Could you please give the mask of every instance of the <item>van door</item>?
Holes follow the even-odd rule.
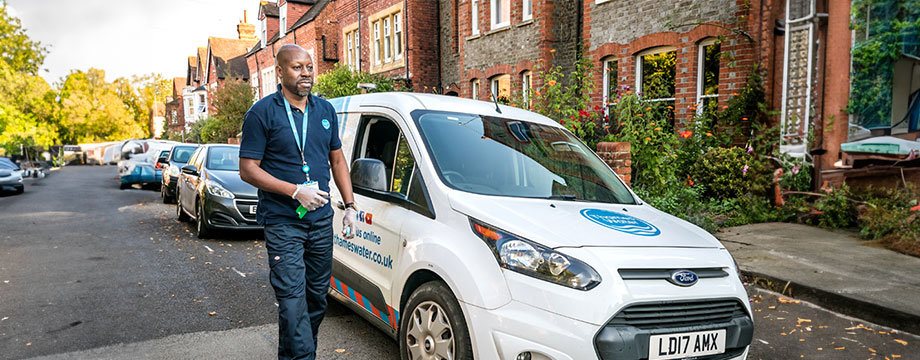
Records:
[[[356,202],[358,206],[358,226],[353,239],[345,239],[341,236],[343,207],[340,195],[333,199],[338,207],[334,223],[334,237],[333,288],[354,302],[393,329],[398,327],[398,312],[391,307],[396,302],[390,297],[393,284],[393,269],[397,267],[402,248],[400,232],[407,215],[407,195],[415,159],[401,130],[401,118],[393,112],[383,109],[376,113],[366,113],[357,118],[347,118],[348,121],[357,120],[356,132],[352,141],[343,141],[344,146],[352,148],[351,162],[358,159],[375,159],[382,162],[386,170],[386,188],[376,190],[353,184]]]

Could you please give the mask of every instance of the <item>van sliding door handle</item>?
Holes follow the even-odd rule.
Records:
[[[338,201],[336,204],[337,207],[342,210],[345,210],[345,205],[342,201]]]

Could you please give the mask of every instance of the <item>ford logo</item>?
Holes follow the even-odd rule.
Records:
[[[653,225],[645,221],[629,215],[598,209],[583,209],[580,212],[583,217],[599,225],[618,231],[629,234],[643,236],[656,236],[660,234],[660,230]]]
[[[688,287],[696,284],[699,278],[697,274],[689,270],[677,270],[672,272],[670,277],[668,280],[672,283],[679,286]]]

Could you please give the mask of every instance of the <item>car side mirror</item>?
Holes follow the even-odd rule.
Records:
[[[181,172],[192,176],[198,176],[199,174],[196,166],[192,165],[186,165],[181,168]]]
[[[353,186],[381,192],[387,191],[386,168],[382,161],[375,159],[362,158],[355,160],[352,164],[350,173],[351,181]]]
[[[157,162],[160,163],[164,164],[168,164],[169,163],[168,158],[158,158]]]

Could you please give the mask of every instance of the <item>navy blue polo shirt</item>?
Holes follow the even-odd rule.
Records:
[[[281,180],[295,184],[300,184],[306,182],[306,175],[302,171],[302,162],[290,124],[279,85],[278,91],[256,102],[248,111],[244,117],[239,157],[261,160],[260,167],[271,175]],[[321,190],[329,192],[330,171],[329,152],[341,149],[336,112],[329,102],[311,94],[308,98],[307,109],[308,116],[306,145],[304,151],[304,158],[309,166],[310,180],[317,181]],[[330,204],[309,212],[301,220],[295,212],[300,203],[289,196],[264,191],[260,189],[258,195],[257,222],[262,225],[305,222],[311,222],[325,217],[333,213]],[[304,113],[291,104],[292,113],[298,135],[302,128]]]

